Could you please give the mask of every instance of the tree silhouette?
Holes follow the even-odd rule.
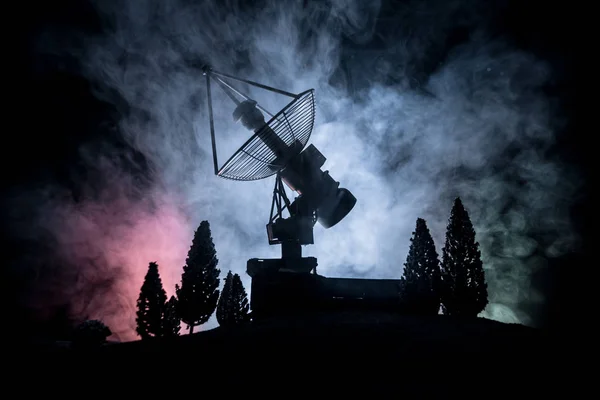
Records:
[[[176,309],[177,305],[177,301],[175,296],[171,296],[169,300],[166,302],[165,307],[163,318],[163,336],[168,337],[179,336],[180,328],[180,319]]]
[[[401,286],[403,295],[403,302],[407,312],[418,314],[438,314],[440,307],[440,273],[439,258],[435,248],[434,242],[424,219],[418,218],[416,222],[416,228],[410,240],[411,242],[401,282]]]
[[[485,279],[479,248],[479,244],[475,240],[475,232],[467,212],[464,207],[460,198],[456,198],[451,213],[447,227],[445,245],[443,249],[442,265],[441,269],[442,277],[442,308],[445,315],[476,316],[483,311],[488,302],[487,286]]]
[[[240,277],[238,274],[233,274],[230,270],[226,277],[223,289],[217,307],[216,316],[218,321],[221,326],[230,326],[243,323],[249,321],[249,306],[247,296]]]
[[[105,343],[108,336],[112,334],[111,330],[100,320],[87,320],[75,327],[73,334],[73,345],[78,348],[91,348],[98,347]]]
[[[216,268],[218,263],[216,252],[211,235],[210,226],[207,221],[202,221],[194,236],[183,271],[181,282],[181,286],[176,285],[177,303],[177,310],[181,320],[189,326],[189,334],[193,333],[194,326],[206,323],[215,310],[219,296],[219,276],[220,270]]]
[[[166,300],[166,294],[163,288],[158,269],[158,264],[150,261],[147,273],[144,280],[137,303],[137,316],[136,321],[137,325],[136,332],[144,339],[162,336],[162,323]]]

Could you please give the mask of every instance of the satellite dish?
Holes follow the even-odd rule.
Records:
[[[314,126],[315,112],[314,89],[307,90],[299,94],[294,94],[253,82],[215,71],[209,68],[205,68],[204,73],[207,78],[207,89],[211,127],[211,136],[213,147],[213,156],[216,175],[222,178],[241,181],[247,181],[263,179],[280,172],[288,163],[292,159],[302,151],[308,142]],[[233,112],[233,122],[239,122],[254,133],[222,166],[218,167],[216,152],[210,83],[211,78],[215,80],[237,106]],[[277,113],[273,115],[263,108],[257,102],[225,82],[221,77],[226,77],[253,85],[258,87],[291,97],[293,100]],[[266,123],[263,112],[271,117]],[[243,97],[243,101],[236,98],[234,94]]]
[[[329,175],[329,171],[321,171],[326,159],[313,144],[305,148],[314,126],[315,112],[314,90],[310,89],[299,94],[295,94],[213,70],[205,65],[202,69],[206,77],[209,118],[214,167],[215,174],[222,178],[241,181],[259,180],[277,174],[267,232],[269,244],[282,244],[282,259],[291,262],[297,270],[314,269],[313,260],[301,257],[301,245],[313,244],[313,227],[317,221],[327,230],[337,224],[353,209],[357,200],[351,192],[343,187]],[[212,110],[211,79],[215,81],[235,104],[232,119],[254,133],[222,166],[218,167],[214,123]],[[291,101],[274,116],[248,96],[222,79],[228,78],[290,97]],[[300,195],[292,201],[288,199],[283,185],[284,181],[288,187]],[[290,214],[288,218],[283,217],[284,209]],[[269,115],[270,119],[266,121],[263,113]]]

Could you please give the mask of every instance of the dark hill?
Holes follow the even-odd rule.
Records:
[[[566,360],[559,343],[543,332],[532,328],[482,319],[463,320],[444,316],[420,317],[402,316],[386,313],[339,312],[287,317],[261,321],[234,329],[219,328],[170,340],[141,341],[108,345],[96,351],[88,352],[54,348],[36,352],[40,362],[49,367],[43,377],[57,373],[62,376],[77,377],[77,381],[103,382],[102,388],[114,385],[120,389],[152,381],[169,382],[189,381],[193,392],[209,383],[218,391],[226,387],[229,393],[280,393],[282,398],[292,396],[299,390],[349,392],[372,388],[384,394],[404,393],[416,397],[459,395],[463,397],[501,397],[512,394],[550,394],[568,382],[568,375],[562,375]],[[177,393],[187,392],[186,387],[177,387]]]

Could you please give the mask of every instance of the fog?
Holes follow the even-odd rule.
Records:
[[[248,291],[251,283],[245,269],[247,258],[280,256],[280,247],[267,245],[266,230],[274,178],[245,183],[226,180],[214,176],[207,114],[205,76],[190,61],[209,63],[214,69],[296,93],[315,88],[317,109],[315,125],[310,141],[328,158],[323,168],[359,199],[349,216],[330,230],[315,226],[315,244],[304,248],[304,254],[318,257],[318,272],[324,276],[400,278],[417,216],[426,219],[440,255],[453,198],[460,196],[472,219],[480,243],[491,302],[481,316],[508,322],[533,324],[525,306],[544,302],[543,296],[530,288],[531,273],[546,266],[547,259],[567,252],[577,243],[568,215],[569,197],[579,184],[569,169],[546,155],[564,121],[542,88],[554,74],[546,63],[498,38],[491,40],[484,26],[494,10],[481,11],[470,2],[406,2],[391,14],[380,15],[379,1],[273,1],[251,10],[235,1],[145,1],[129,2],[98,1],[96,6],[106,27],[106,34],[87,37],[83,48],[58,47],[51,32],[39,40],[41,52],[75,55],[81,64],[81,73],[96,85],[95,97],[118,105],[123,112],[116,127],[128,143],[145,155],[150,165],[150,184],[139,186],[134,175],[118,165],[114,148],[82,148],[88,162],[108,176],[99,196],[75,203],[55,194],[52,187],[30,193],[42,215],[36,222],[57,242],[61,256],[81,274],[79,294],[100,276],[113,277],[102,299],[87,300],[84,313],[105,320],[120,340],[134,339],[134,305],[148,262],[157,260],[167,293],[173,294],[195,229],[203,219],[210,222],[223,279],[228,269],[240,275]],[[220,165],[248,138],[249,132],[232,122],[233,103],[212,84],[218,152]],[[240,85],[273,114],[287,104],[289,98]],[[466,27],[472,33],[443,57],[436,56],[454,25]],[[202,329],[217,326],[214,317]],[[104,261],[93,263],[91,254]],[[378,46],[363,46],[371,40]]]

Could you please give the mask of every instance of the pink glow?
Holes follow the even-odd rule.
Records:
[[[78,279],[74,288],[70,288],[68,295],[76,313],[101,320],[108,325],[113,332],[111,339],[126,341],[140,339],[135,332],[135,320],[136,302],[149,262],[154,261],[158,263],[162,281],[168,296],[174,294],[175,284],[179,282],[182,270],[193,235],[194,229],[174,198],[167,196],[155,197],[153,202],[127,200],[126,196],[116,196],[101,202],[88,202],[81,206],[58,209],[59,220],[53,223],[59,243],[59,252],[69,265],[75,266]],[[100,285],[102,281],[113,276],[115,280],[112,285]]]

